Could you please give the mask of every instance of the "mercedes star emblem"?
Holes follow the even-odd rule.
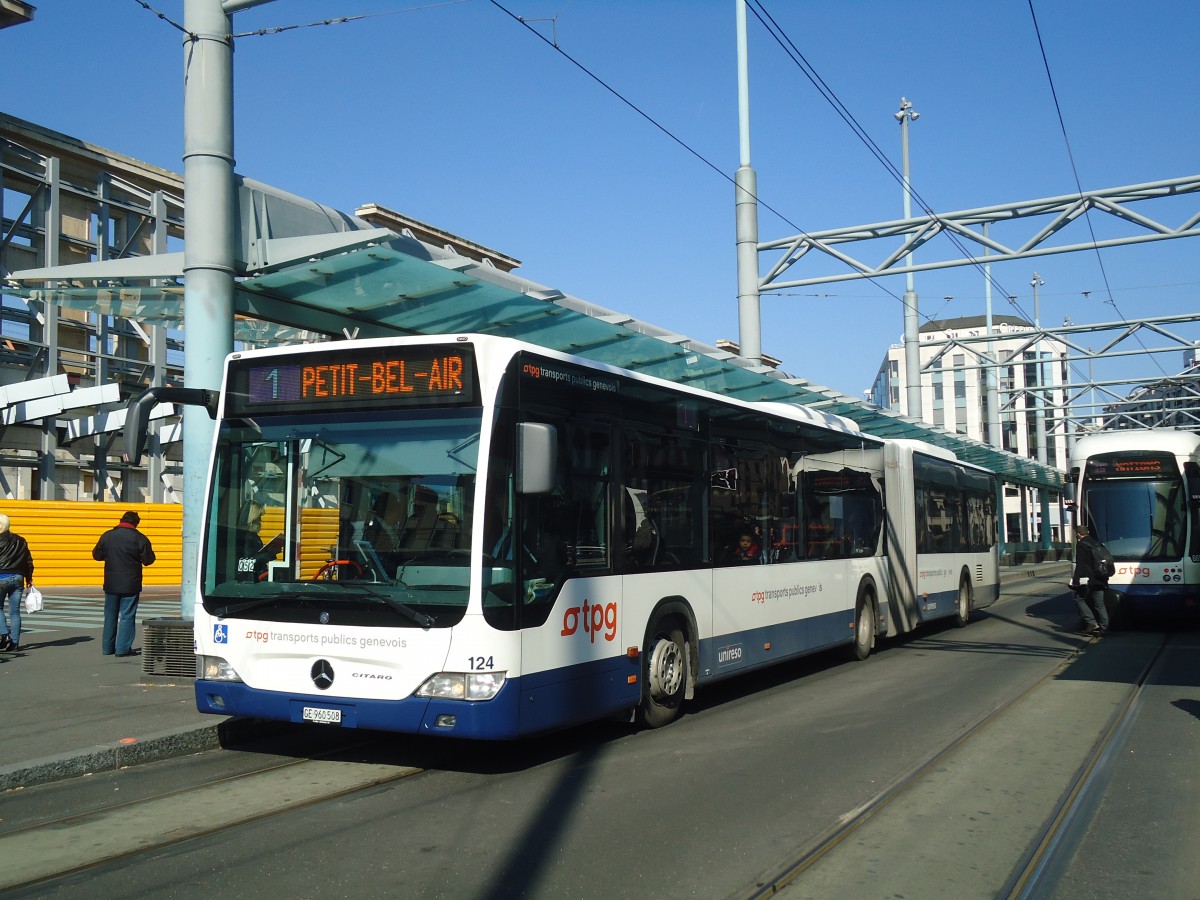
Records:
[[[334,672],[330,663],[324,659],[319,659],[313,665],[310,673],[313,682],[318,689],[325,690],[332,686],[334,679]]]

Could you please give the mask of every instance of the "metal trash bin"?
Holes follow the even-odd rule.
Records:
[[[192,622],[181,618],[156,618],[143,621],[142,656],[142,672],[146,675],[186,678],[195,679],[197,670]]]

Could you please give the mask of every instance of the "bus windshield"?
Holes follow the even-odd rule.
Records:
[[[1091,523],[1096,536],[1117,559],[1178,560],[1185,555],[1187,528],[1186,498],[1182,479],[1174,479],[1097,481],[1086,485],[1084,501],[1087,521]]]
[[[284,416],[226,420],[219,430],[201,576],[206,610],[220,616],[246,615],[274,621],[307,621],[325,613],[344,624],[447,627],[460,620],[468,603],[470,540],[478,460],[480,410],[476,409],[395,411],[369,421],[344,415]]]

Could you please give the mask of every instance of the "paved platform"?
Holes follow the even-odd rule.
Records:
[[[98,588],[42,588],[47,604],[42,612],[25,615],[20,652],[0,654],[0,791],[12,789],[234,744],[263,733],[263,723],[201,714],[195,708],[193,679],[144,674],[142,657],[119,658],[101,655],[100,642],[103,619],[103,595]],[[141,648],[147,620],[180,616],[178,586],[148,588],[142,593],[135,646]],[[1062,561],[1002,569],[1002,584],[1040,577],[1068,577],[1070,564]]]

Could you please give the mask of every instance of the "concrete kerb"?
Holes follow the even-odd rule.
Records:
[[[58,781],[98,772],[115,771],[128,766],[216,748],[221,745],[219,733],[221,723],[195,728],[182,728],[146,736],[133,743],[115,743],[84,748],[62,754],[0,768],[0,791]]]
[[[1039,578],[1050,577],[1058,575],[1069,575],[1074,564],[1068,560],[1062,561],[1046,562],[1015,567],[1002,567],[1000,573],[1000,581],[1001,585],[1009,584]]]
[[[209,725],[179,728],[147,735],[130,743],[118,742],[94,746],[0,768],[0,792],[65,780],[94,773],[115,771],[132,766],[242,744],[261,739],[288,727],[290,723],[231,718]]]

